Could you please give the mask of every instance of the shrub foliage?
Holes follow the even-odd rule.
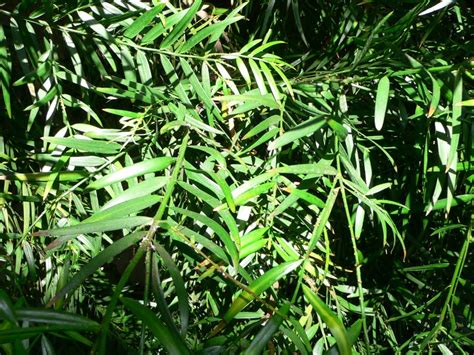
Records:
[[[0,118],[0,266],[0,347],[5,354],[41,353],[189,353],[220,354],[433,352],[466,353],[473,349],[472,271],[473,131],[473,8],[465,1],[334,1],[308,0],[231,2],[116,0],[36,1],[26,0],[0,4],[0,81],[2,92]]]

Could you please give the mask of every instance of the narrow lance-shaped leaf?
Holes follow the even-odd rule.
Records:
[[[173,26],[181,20],[185,15],[187,11],[180,11],[166,18],[166,21],[161,21],[156,25],[149,30],[143,37],[141,44],[143,45],[148,44],[152,42],[157,38],[162,35],[165,31]]]
[[[312,164],[302,164],[283,166],[270,170],[282,174],[301,174],[322,175],[336,175],[337,172],[336,169],[329,165],[325,164],[317,163]]]
[[[48,245],[46,249],[51,249],[56,247],[80,234],[97,233],[122,229],[127,229],[147,224],[151,222],[152,218],[141,216],[135,216],[131,217],[127,217],[116,219],[112,219],[88,223],[80,223],[73,226],[48,230],[35,232],[32,236],[53,236],[60,237]]]
[[[440,85],[439,85],[437,80],[433,77],[431,77],[433,86],[432,94],[432,98],[430,104],[428,114],[427,116],[430,117],[435,113],[438,106],[440,100],[441,90]]]
[[[122,204],[140,197],[149,196],[167,184],[168,178],[164,176],[157,176],[159,177],[150,178],[131,187],[116,196],[101,207],[100,211],[104,211],[116,205]]]
[[[77,326],[78,328],[89,329],[93,329],[97,330],[99,324],[96,322],[85,317],[78,315],[64,312],[60,312],[55,310],[37,309],[20,309],[15,312],[19,321],[26,321],[32,323],[37,323],[52,324],[68,326],[69,325]]]
[[[161,3],[148,11],[144,13],[133,22],[127,29],[124,33],[124,36],[128,38],[133,38],[137,35],[156,17],[158,13],[162,11],[166,3]]]
[[[22,319],[31,322],[34,320],[38,322],[47,323],[44,325],[6,329],[5,329],[0,332],[0,344],[10,343],[14,341],[30,338],[48,332],[54,332],[58,333],[68,331],[90,331],[97,332],[100,328],[99,324],[86,318],[77,315],[54,311],[34,310],[19,310]]]
[[[147,85],[153,84],[152,83],[152,76],[151,69],[149,65],[147,56],[146,55],[143,51],[137,51],[136,57],[137,67],[141,82]]]
[[[88,277],[98,270],[100,267],[109,262],[116,256],[132,245],[136,243],[143,238],[146,233],[145,231],[141,231],[130,234],[116,241],[105,249],[99,254],[93,258],[77,272],[65,286],[49,301],[48,305],[52,305],[67,294],[70,293],[80,286],[83,281]]]
[[[38,108],[44,105],[53,99],[58,93],[58,86],[54,86],[38,100],[36,101],[31,105],[27,106],[24,110],[27,111],[32,110],[36,108]]]
[[[67,227],[52,229],[48,230],[40,231],[33,233],[34,236],[57,236],[74,235],[92,233],[98,233],[102,232],[134,227],[140,225],[150,222],[151,217],[138,216],[132,217],[117,219],[111,219],[104,221],[95,222],[87,223],[80,223],[76,225]]]
[[[285,262],[271,269],[251,283],[248,287],[248,291],[244,290],[234,301],[228,311],[224,314],[223,319],[226,323],[230,321],[243,309],[258,296],[276,282],[294,270],[301,265],[302,261],[298,259],[298,261]]]
[[[267,94],[267,90],[265,84],[265,80],[264,80],[259,67],[257,63],[252,59],[249,59],[249,64],[252,72],[254,76],[259,90],[262,96]]]
[[[458,105],[462,101],[463,91],[463,87],[462,72],[458,72],[455,79],[455,86],[453,94],[451,121],[452,136],[451,138],[450,147],[447,164],[446,165],[446,172],[452,169],[455,172],[457,161],[457,151],[460,139],[459,127],[461,124],[462,106]]]
[[[289,130],[268,145],[268,150],[274,150],[291,143],[293,143],[299,139],[308,136],[312,134],[316,131],[320,129],[326,124],[326,119],[319,117],[311,118],[304,122],[294,127]]]
[[[30,73],[24,76],[13,83],[13,86],[18,86],[26,84],[38,79],[40,80],[44,80],[49,74],[51,69],[51,62],[47,61],[40,64],[37,69]]]
[[[89,184],[86,188],[86,190],[95,190],[100,189],[111,184],[123,181],[127,179],[155,172],[160,171],[168,167],[174,160],[173,158],[169,157],[161,157],[152,159],[140,162],[131,166],[121,169],[105,176]]]
[[[282,323],[290,308],[290,304],[285,304],[277,310],[277,311],[257,334],[245,352],[244,355],[260,354],[271,339]]]
[[[201,30],[185,42],[183,46],[180,48],[180,52],[184,53],[188,51],[208,37],[212,35],[214,38],[217,35],[222,34],[226,27],[235,22],[243,18],[242,16],[237,16],[233,18],[229,18],[206,27]]]
[[[303,291],[305,296],[327,326],[336,340],[340,355],[351,355],[351,349],[350,342],[348,338],[347,333],[342,323],[334,312],[307,286],[303,284]]]
[[[181,325],[181,333],[184,334],[188,328],[189,316],[189,312],[188,295],[185,283],[178,268],[176,264],[170,255],[163,246],[155,242],[154,244],[156,252],[159,254],[169,272],[174,284],[176,293],[178,300],[178,304],[180,313]]]
[[[238,264],[238,252],[235,245],[228,232],[218,223],[209,217],[199,213],[194,212],[184,209],[173,207],[172,209],[177,212],[194,220],[205,225],[214,231],[224,245],[232,259],[235,266],[239,265]]]
[[[7,113],[10,118],[12,117],[11,106],[10,92],[11,70],[11,62],[7,48],[6,38],[4,33],[3,26],[0,25],[0,86],[2,87],[3,99]]]
[[[361,320],[357,320],[347,331],[347,336],[349,340],[350,345],[352,346],[357,340],[361,331],[362,327],[362,322]],[[337,350],[337,343],[330,348],[326,354],[327,355],[339,355],[339,353]]]
[[[91,152],[103,154],[112,154],[117,153],[120,149],[120,145],[116,143],[112,142],[108,142],[89,139],[82,139],[71,137],[64,138],[54,137],[43,137],[42,139],[47,142],[86,152]]]
[[[208,173],[219,186],[221,190],[225,197],[227,204],[228,205],[230,210],[234,213],[236,212],[235,202],[231,192],[230,188],[224,178],[218,173],[208,172]]]
[[[176,355],[181,355],[190,354],[190,352],[183,340],[175,335],[151,310],[133,299],[123,297],[120,300],[126,307],[148,327],[156,338],[164,347],[169,354]]]
[[[379,82],[377,88],[374,119],[375,119],[375,128],[380,131],[382,129],[384,122],[389,97],[390,83],[388,76],[384,76]]]
[[[82,222],[93,222],[103,220],[111,219],[115,219],[127,216],[133,213],[137,213],[156,204],[161,201],[161,196],[153,195],[145,195],[145,196],[134,198],[112,206],[106,209],[98,211],[91,216]]]
[[[281,118],[279,115],[272,115],[253,127],[243,136],[242,140],[248,139],[271,127],[276,125],[280,122]]]
[[[174,27],[172,31],[163,41],[160,46],[161,49],[166,49],[179,39],[179,38],[183,33],[188,25],[191,21],[196,13],[201,7],[202,0],[195,0],[192,5],[187,11],[186,14],[178,24]]]
[[[222,118],[218,108],[211,99],[211,95],[209,91],[205,89],[194,72],[190,65],[184,58],[180,58],[180,63],[185,74],[189,79],[191,85],[194,90],[199,97],[203,102],[207,109],[211,111],[214,116],[221,120]]]
[[[26,181],[30,183],[41,183],[50,181],[52,179],[56,179],[62,182],[75,181],[85,178],[89,175],[86,171],[66,171],[60,172],[58,177],[53,172],[43,173],[17,173],[5,172],[0,170],[0,181],[5,180],[9,180]]]
[[[114,42],[114,38],[110,35],[105,27],[97,21],[94,17],[87,13],[83,11],[78,11],[77,13],[81,20],[86,24],[95,32],[101,37],[106,40],[111,42],[112,43]]]
[[[3,289],[0,289],[0,317],[4,318],[5,319],[9,322],[13,324],[17,324],[17,319],[14,310],[13,305],[10,298],[7,294]]]

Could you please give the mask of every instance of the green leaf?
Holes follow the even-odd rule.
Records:
[[[195,118],[193,117],[196,115],[185,115],[185,122],[190,125],[189,126],[198,130],[220,135],[224,134],[224,132],[215,128],[214,128]],[[216,107],[212,108],[211,109],[214,113],[217,118],[221,117]]]
[[[211,111],[214,116],[220,120],[222,120],[222,118],[218,108],[216,106],[211,99],[211,94],[206,90],[205,90],[203,86],[199,80],[188,62],[184,58],[180,58],[180,63],[182,67],[184,73],[189,79],[191,85],[194,90],[198,96],[203,102],[206,108]],[[210,128],[219,133],[213,132],[214,133],[219,134],[223,133],[210,126]]]
[[[347,337],[349,341],[350,346],[352,346],[357,340],[361,331],[362,327],[362,322],[361,320],[357,320],[347,331]],[[329,349],[325,355],[339,355],[339,353],[337,350],[337,344],[335,344]]]
[[[123,229],[127,229],[148,224],[152,221],[153,218],[141,216],[135,216],[131,217],[126,217],[118,219],[112,219],[88,223],[82,223],[72,226],[41,231],[33,233],[34,236],[51,236],[60,237],[48,245],[46,249],[52,249],[57,247],[66,241],[72,239],[80,234],[99,233]]]
[[[38,100],[36,101],[31,105],[30,105],[23,109],[26,111],[32,110],[36,108],[38,108],[44,105],[50,101],[55,97],[56,97],[59,91],[57,86],[53,86],[47,93]]]
[[[170,233],[178,240],[186,245],[189,245],[189,240],[197,242],[210,251],[216,256],[227,264],[231,264],[231,263],[223,248],[222,248],[207,238],[196,232],[190,229],[183,227],[179,228],[175,226],[178,225],[173,221],[174,227],[170,229]]]
[[[121,46],[120,53],[120,57],[125,79],[131,82],[137,82],[136,71],[137,66],[134,61],[134,59],[130,51],[127,46]]]
[[[79,108],[81,109],[94,118],[96,122],[100,125],[102,125],[102,123],[100,119],[96,113],[95,113],[91,107],[80,100],[71,96],[72,95],[64,94],[61,97],[62,101],[66,106],[75,108]]]
[[[104,108],[103,111],[116,115],[123,117],[136,118],[143,118],[143,113],[132,112],[132,111],[118,109]]]
[[[192,20],[196,13],[201,7],[202,0],[194,0],[193,4],[189,9],[185,10],[187,12],[182,19],[175,26],[170,34],[166,36],[160,46],[161,49],[165,49],[169,47],[179,39],[179,38],[184,32],[186,28]]]
[[[44,324],[46,325],[30,326],[18,328],[2,329],[0,332],[0,344],[10,343],[18,340],[27,339],[48,332],[56,332],[56,333],[72,331],[80,331],[97,332],[100,328],[100,324],[81,316],[73,314],[51,310],[20,309],[16,311],[18,319],[27,323],[27,324],[36,323]]]
[[[17,318],[14,309],[13,305],[10,298],[6,292],[2,289],[0,289],[0,317],[15,325],[17,324]]]
[[[124,33],[124,36],[128,38],[133,38],[137,35],[156,17],[158,13],[162,11],[165,6],[165,3],[160,3],[160,4],[145,12],[139,17],[128,27]]]
[[[105,264],[110,262],[113,258],[121,253],[126,249],[140,241],[147,233],[143,231],[132,233],[116,241],[105,249],[99,254],[93,258],[77,272],[61,290],[49,301],[48,305],[53,305],[58,300],[69,294],[79,287],[85,280]]]
[[[228,206],[230,210],[234,213],[236,212],[236,207],[235,203],[231,190],[224,177],[222,177],[220,173],[216,173],[212,172],[208,171],[210,172],[207,172],[212,179],[217,183],[221,190],[224,196]]]
[[[297,261],[285,262],[269,270],[250,284],[247,288],[247,290],[242,291],[238,297],[234,301],[228,311],[224,314],[223,319],[225,322],[229,322],[243,309],[258,296],[276,282],[300,266],[303,261],[299,260]]]
[[[55,325],[74,326],[80,329],[88,329],[93,331],[98,330],[99,324],[94,321],[82,316],[70,313],[62,312],[54,310],[40,309],[20,309],[16,311],[18,320],[23,321],[34,323],[41,323]]]
[[[290,308],[290,304],[283,304],[276,312],[267,322],[257,334],[252,341],[250,345],[246,350],[244,354],[247,355],[260,354],[268,344],[271,339],[282,323],[284,319],[288,313]]]
[[[58,177],[55,173],[50,172],[48,173],[13,173],[2,171],[0,170],[1,174],[0,177],[0,181],[5,180],[15,180],[28,182],[32,183],[43,182],[47,182],[56,179],[61,182],[67,182],[80,180],[85,178],[90,175],[84,171],[66,171],[60,172]]]
[[[189,317],[189,311],[188,294],[185,283],[178,268],[178,267],[168,252],[159,244],[155,242],[154,245],[156,251],[160,256],[169,272],[174,284],[179,306],[181,323],[181,333],[185,334],[188,327]]]
[[[446,199],[440,199],[432,206],[432,210],[446,210],[449,202],[451,207],[453,207],[457,206],[461,204],[467,204],[473,201],[474,199],[474,194],[464,194],[462,195],[458,195],[454,196],[452,201],[450,202]],[[429,206],[425,208],[425,212],[429,211]]]
[[[263,247],[267,243],[267,239],[263,239],[264,234],[268,231],[269,227],[262,228],[256,229],[244,235],[241,239],[241,249],[239,255],[241,260],[242,259],[251,254],[257,251]]]
[[[65,236],[82,234],[93,233],[97,233],[135,227],[135,226],[144,225],[151,221],[151,217],[138,216],[132,217],[117,219],[110,219],[105,221],[101,221],[88,223],[80,223],[76,225],[67,227],[39,231],[34,233],[35,236]]]
[[[276,45],[282,44],[285,42],[281,41],[276,41],[266,42],[267,39],[265,39],[263,44],[260,46],[254,49],[249,55],[251,57],[255,56],[260,53],[265,51],[269,48]]]
[[[2,89],[3,99],[7,113],[8,117],[12,119],[11,104],[10,86],[11,82],[11,68],[12,62],[9,56],[5,34],[2,25],[0,25],[0,85]]]
[[[141,82],[146,85],[148,85],[152,84],[153,80],[150,66],[146,54],[142,51],[138,50],[136,54],[137,69],[140,77]]]
[[[294,195],[300,199],[302,199],[309,203],[311,205],[318,206],[316,207],[322,208],[325,206],[324,202],[319,198],[313,194],[304,190],[299,189],[288,186],[284,190]]]
[[[112,199],[110,200],[100,208],[100,211],[104,211],[116,205],[125,203],[136,198],[147,196],[155,192],[165,186],[169,179],[168,177],[162,176],[153,177],[132,186],[123,192],[117,195]]]
[[[432,93],[432,97],[429,108],[428,112],[427,117],[432,117],[434,113],[435,113],[438,107],[439,101],[440,101],[441,91],[440,85],[439,85],[437,80],[432,76],[431,76],[433,88]]]
[[[305,296],[327,326],[336,340],[340,355],[352,355],[351,347],[351,343],[346,331],[342,323],[337,316],[310,288],[303,284],[303,291]]]
[[[251,78],[248,70],[243,60],[239,57],[236,58],[236,63],[241,75],[243,75],[242,76],[249,87],[251,84]]]
[[[296,0],[291,2],[292,8],[293,17],[298,30],[298,32],[301,38],[307,47],[309,47],[309,45],[304,32],[303,25],[301,19],[301,13],[299,9],[299,0]]]
[[[253,90],[244,94],[238,95],[234,95],[218,96],[213,98],[214,100],[231,103],[245,103],[250,105],[246,110],[239,109],[239,107],[233,111],[233,114],[239,114],[261,106],[265,106],[269,108],[278,109],[279,107],[277,102],[276,102],[271,94],[263,95]]]
[[[53,186],[59,176],[60,173],[66,163],[70,158],[70,153],[64,153],[59,159],[54,166],[52,171],[51,172],[51,178],[46,184],[43,195],[43,201],[45,201]]]
[[[275,150],[290,143],[293,143],[299,139],[308,136],[312,134],[316,131],[320,129],[326,124],[326,120],[323,118],[310,118],[310,119],[298,125],[286,132],[268,145],[268,151]]]
[[[322,175],[336,175],[337,170],[331,166],[324,163],[323,164],[319,163],[312,164],[305,164],[291,165],[279,167],[271,170],[270,172],[276,172],[282,174],[299,174]]]
[[[88,152],[92,152],[102,154],[114,154],[118,152],[121,147],[118,143],[94,140],[87,138],[77,138],[69,137],[65,138],[53,137],[43,137],[42,139],[47,142],[54,144],[63,146],[81,151]]]
[[[33,82],[33,81],[37,79],[44,80],[49,74],[51,70],[51,63],[47,61],[48,62],[41,63],[38,68],[34,71],[30,73],[27,74],[13,83],[13,86],[18,86]]]
[[[226,248],[233,261],[234,265],[237,266],[239,258],[237,249],[236,248],[234,242],[230,237],[229,233],[218,223],[209,217],[199,213],[194,212],[184,209],[173,207],[172,209],[178,213],[188,217],[203,224],[207,226],[215,232]]]
[[[327,122],[329,126],[336,134],[341,140],[345,140],[348,134],[348,132],[346,128],[340,123],[336,120],[332,118],[331,118],[327,120]]]
[[[181,11],[167,17],[165,21],[161,21],[158,25],[156,25],[152,28],[144,35],[140,45],[145,45],[150,43],[163,34],[166,30],[170,28],[180,21],[185,15],[187,11]]]
[[[273,138],[277,135],[279,134],[280,130],[279,128],[272,128],[267,132],[260,137],[253,143],[240,152],[239,151],[238,155],[242,155],[245,154],[253,149],[254,149],[268,141]]]
[[[154,173],[165,169],[174,162],[174,159],[170,157],[160,157],[140,162],[135,164],[113,172],[91,183],[86,187],[86,191],[97,190],[118,182],[119,182],[135,177],[151,173]]]
[[[455,103],[456,106],[474,106],[474,99],[471,99],[467,100]]]
[[[195,46],[211,35],[219,38],[226,28],[231,24],[238,21],[244,17],[242,16],[238,16],[233,18],[227,18],[224,20],[211,25],[205,27],[190,38],[184,42],[183,46],[179,50],[179,52],[183,53],[187,52]]]
[[[81,20],[88,26],[96,33],[101,37],[107,41],[111,43],[114,43],[114,39],[115,38],[110,35],[105,27],[97,21],[94,17],[87,13],[83,11],[78,11],[77,13]]]
[[[266,192],[275,186],[276,182],[269,182],[254,187],[244,192],[243,192],[235,197],[235,205],[239,206],[245,204],[250,200]],[[224,209],[225,209],[226,205],[221,205],[215,208],[214,207],[214,211],[220,211]]]
[[[82,223],[87,223],[104,220],[111,219],[115,219],[139,212],[156,204],[162,200],[161,196],[145,195],[146,196],[137,197],[112,206],[107,209],[99,211],[95,213],[90,217],[84,220]]]
[[[280,100],[280,92],[275,81],[271,72],[267,65],[262,61],[259,62],[259,63],[263,73],[266,79],[266,82],[270,88],[270,89],[275,100],[275,101],[279,102]]]
[[[378,84],[377,89],[375,107],[375,112],[374,116],[375,128],[379,131],[382,129],[385,117],[389,97],[390,85],[390,81],[388,76],[383,76],[385,77],[381,78]]]
[[[257,84],[257,86],[262,96],[267,94],[266,84],[265,86],[265,80],[264,80],[259,67],[257,63],[252,59],[249,59],[249,64]]]
[[[456,173],[457,157],[457,152],[461,134],[459,126],[461,125],[462,106],[458,105],[462,101],[463,91],[463,87],[462,72],[458,72],[455,79],[455,84],[452,101],[452,107],[451,122],[452,134],[448,159],[446,166],[446,171],[452,170]]]
[[[123,297],[119,299],[132,313],[142,321],[164,347],[169,354],[178,355],[190,354],[190,352],[183,340],[175,334],[149,309],[133,299]]]

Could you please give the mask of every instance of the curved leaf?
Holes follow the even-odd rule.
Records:
[[[147,160],[121,169],[111,173],[91,183],[86,187],[86,191],[97,190],[105,187],[115,183],[123,181],[127,179],[163,170],[173,163],[174,158],[166,157],[161,157],[153,159]]]
[[[198,10],[200,9],[202,0],[194,0],[193,4],[189,9],[185,10],[186,14],[179,23],[175,26],[170,34],[166,36],[160,46],[161,49],[166,49],[179,39],[179,38],[184,32],[186,28],[189,24],[195,15]]]
[[[325,322],[334,337],[335,337],[339,351],[340,355],[351,355],[351,344],[346,331],[342,323],[337,316],[310,288],[303,284],[303,291],[305,296],[324,322]]]
[[[99,254],[93,258],[77,272],[61,290],[50,300],[48,304],[51,305],[69,293],[73,291],[88,277],[98,270],[103,265],[110,262],[115,256],[119,254],[132,245],[136,243],[144,237],[147,232],[136,232],[128,235],[116,241],[111,245],[106,248]]]
[[[247,290],[242,291],[240,295],[235,299],[228,311],[224,314],[223,319],[226,323],[230,321],[243,309],[258,296],[276,282],[300,266],[303,261],[299,260],[297,261],[285,262],[271,269],[255,280],[248,286]]]
[[[268,321],[265,325],[254,338],[249,346],[246,350],[244,354],[247,355],[260,354],[278,329],[283,321],[288,312],[290,308],[290,304],[285,304],[277,310],[277,311]]]
[[[156,338],[165,348],[169,354],[175,355],[181,355],[190,354],[190,352],[183,340],[175,334],[167,327],[164,324],[153,312],[138,302],[129,298],[123,297],[119,299],[126,307],[148,327]]]
[[[375,105],[375,112],[374,116],[375,128],[379,131],[382,129],[385,117],[389,97],[390,85],[390,81],[388,76],[384,76],[379,82],[377,88],[376,100]]]

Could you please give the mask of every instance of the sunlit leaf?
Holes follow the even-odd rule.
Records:
[[[390,85],[390,81],[388,76],[384,76],[384,77],[380,79],[377,87],[375,107],[375,112],[374,117],[375,127],[377,130],[381,130],[383,126],[385,118],[387,107],[389,97]]]

